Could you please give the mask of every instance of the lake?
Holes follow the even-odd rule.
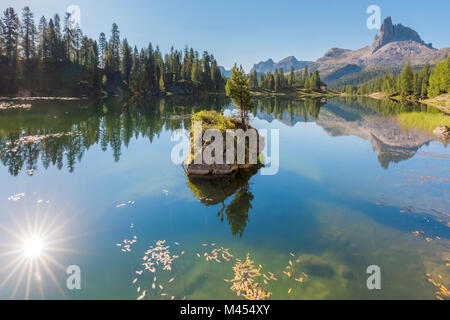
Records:
[[[281,97],[257,99],[250,124],[258,129],[279,129],[279,171],[273,175],[262,175],[259,171],[234,179],[210,181],[188,179],[182,167],[171,162],[171,152],[177,142],[170,140],[174,130],[190,128],[190,114],[204,109],[231,112],[231,103],[224,95],[193,99],[171,98],[142,102],[113,99],[101,102],[85,101],[32,101],[29,109],[0,110],[0,298],[33,299],[241,299],[246,284],[258,288],[260,296],[272,299],[436,299],[437,284],[450,284],[450,153],[448,147],[428,132],[404,125],[397,120],[397,115],[414,112],[437,113],[426,106],[365,99],[293,100]],[[78,266],[81,273],[81,288],[72,290],[67,287],[67,266]],[[368,290],[369,265],[380,266],[382,289]],[[235,272],[253,276],[245,284]]]

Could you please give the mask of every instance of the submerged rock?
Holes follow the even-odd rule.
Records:
[[[349,279],[353,278],[354,276],[350,268],[346,265],[340,265],[338,269],[338,274],[339,276],[344,278]]]
[[[335,274],[335,270],[333,268],[330,263],[323,258],[317,255],[311,254],[304,254],[299,256],[299,261],[300,269],[303,270],[309,275],[320,277],[331,277]]]

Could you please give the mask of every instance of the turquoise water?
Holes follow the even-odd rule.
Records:
[[[136,299],[145,292],[143,299],[226,299],[243,298],[232,290],[233,267],[248,254],[263,274],[273,273],[277,280],[265,281],[262,275],[256,280],[271,299],[435,299],[437,289],[427,279],[432,279],[448,286],[450,282],[450,202],[450,153],[448,147],[428,133],[400,126],[395,114],[412,111],[435,112],[420,105],[406,105],[368,100],[297,101],[279,98],[258,100],[250,124],[259,129],[280,129],[280,167],[277,174],[267,176],[257,173],[232,181],[202,182],[188,180],[181,166],[171,163],[171,150],[177,143],[170,140],[173,130],[190,127],[189,114],[203,109],[230,110],[231,104],[225,97],[214,96],[192,100],[168,99],[146,102],[33,101],[31,109],[0,110],[0,298],[31,299]],[[158,264],[154,273],[142,267],[147,250],[163,239],[173,259],[170,270],[164,270]],[[66,267],[77,264],[81,271],[81,290],[69,290],[66,286]],[[381,290],[369,290],[366,285],[368,265],[378,265],[381,270]],[[34,259],[24,255],[24,247],[33,236],[42,237],[42,247]],[[229,262],[218,252],[218,261],[205,259],[204,252],[229,247]],[[129,249],[124,252],[125,240],[134,240]]]

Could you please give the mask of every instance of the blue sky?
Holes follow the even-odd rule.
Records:
[[[366,26],[367,17],[366,8],[373,3],[381,8],[381,19],[391,15],[394,23],[401,23],[416,30],[426,42],[432,42],[435,48],[449,47],[450,21],[448,14],[450,10],[450,0],[414,1],[345,0],[340,1],[324,0],[320,1],[286,0],[229,0],[225,1],[209,0],[89,0],[0,0],[2,12],[6,7],[12,6],[19,11],[27,4],[35,14],[36,23],[42,14],[48,18],[57,12],[62,17],[68,5],[78,5],[81,10],[81,25],[83,32],[94,38],[102,31],[106,33],[108,38],[113,21],[118,24],[122,37],[127,37],[129,43],[139,47],[147,46],[149,41],[159,46],[163,52],[168,51],[172,45],[181,49],[187,44],[201,52],[205,50],[214,54],[219,63],[229,69],[235,61],[241,64],[248,70],[257,62],[271,58],[277,61],[292,54],[300,60],[315,60],[323,55],[329,48],[336,47],[356,49],[372,43],[376,30],[368,30]]]

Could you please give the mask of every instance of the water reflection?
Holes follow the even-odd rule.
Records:
[[[132,138],[145,137],[151,142],[164,130],[171,131],[182,128],[190,129],[190,114],[202,110],[213,110],[222,111],[231,105],[229,99],[221,94],[193,99],[184,99],[170,98],[148,101],[110,99],[106,101],[89,102],[71,101],[34,101],[31,109],[0,111],[0,160],[12,175],[16,176],[25,168],[31,176],[38,167],[39,158],[46,170],[51,164],[59,169],[66,167],[70,173],[74,171],[76,163],[81,161],[86,151],[92,146],[98,144],[103,150],[112,149],[114,160],[119,162],[123,146],[128,147]],[[271,98],[258,98],[252,112],[254,118],[271,122],[277,120],[287,126],[293,126],[300,122],[314,122],[321,127],[331,136],[355,135],[371,142],[373,148],[377,154],[380,165],[385,168],[394,163],[411,158],[420,147],[435,139],[431,134],[417,130],[404,130],[393,115],[409,112],[439,112],[432,108],[422,105],[364,98],[354,99],[332,99],[327,102],[319,100],[295,100],[278,97]]]
[[[259,99],[253,111],[255,127],[278,127],[282,131],[281,170],[277,176],[260,177],[254,172],[219,181],[187,179],[180,168],[170,162],[169,133],[175,129],[190,127],[190,114],[201,109],[225,110],[230,105],[225,97],[216,96],[194,101],[169,98],[155,101],[55,102],[34,102],[31,109],[0,112],[0,150],[4,179],[0,212],[6,213],[0,227],[9,228],[10,222],[22,212],[20,205],[48,207],[50,196],[67,205],[67,214],[81,212],[79,223],[51,239],[58,242],[93,229],[92,235],[60,246],[50,256],[65,266],[76,264],[87,270],[86,286],[79,293],[66,291],[70,298],[173,298],[188,297],[194,299],[217,297],[229,299],[237,298],[223,278],[232,278],[231,263],[204,264],[198,250],[214,250],[223,246],[244,260],[247,252],[267,269],[276,272],[279,282],[269,282],[268,290],[276,298],[314,299],[325,298],[433,298],[438,282],[448,283],[448,210],[448,180],[448,157],[440,144],[434,143],[428,148],[415,152],[433,138],[426,134],[403,130],[392,116],[410,111],[433,112],[419,105],[389,104],[374,100],[332,99],[327,102],[314,100],[298,101],[279,98]],[[10,243],[20,256],[34,257],[49,253],[50,245],[40,234]],[[170,269],[157,275],[144,268],[155,248],[166,247],[171,244],[170,255],[181,257]],[[383,266],[386,283],[393,283],[375,297],[362,286],[366,280],[365,268],[373,262]],[[18,268],[0,291],[6,299],[14,291],[19,298],[25,293],[27,275],[18,283],[22,268]],[[67,175],[50,171],[39,177],[7,177],[6,168],[14,176],[26,169],[53,166],[76,173]],[[42,268],[35,276],[37,281],[47,284],[45,297],[62,298],[49,274]],[[0,266],[12,266],[0,275],[0,285],[15,266],[11,257],[0,253]],[[52,264],[57,281],[64,286],[67,274]],[[403,160],[396,170],[382,171],[377,162],[366,162],[377,157],[384,168]],[[73,259],[68,250],[76,249],[89,252]],[[33,275],[31,298],[40,296]],[[357,145],[359,139],[333,138],[344,135],[363,138],[363,143]],[[111,165],[104,157],[114,157],[121,165]],[[367,152],[367,141],[374,146],[377,155]],[[63,212],[59,207],[52,207],[52,215]],[[6,232],[1,244],[11,242]],[[157,243],[153,239],[167,239],[167,244]],[[78,165],[82,159],[89,171]],[[193,193],[199,202],[189,200]],[[415,155],[415,161],[403,161]],[[433,280],[433,284],[426,282],[426,276]],[[293,141],[294,148],[284,147]],[[100,149],[113,151],[104,154]]]
[[[250,178],[258,172],[258,167],[253,169],[241,170],[236,174],[232,176],[226,176],[218,178],[199,178],[187,177],[187,184],[199,201],[206,206],[213,206],[221,203],[221,208],[217,214],[221,221],[226,217],[231,229],[232,235],[242,237],[246,226],[249,221],[248,213],[252,207],[252,203],[254,196],[250,190],[250,186],[249,182]],[[227,199],[231,198],[234,195],[233,199],[227,204]]]
[[[148,101],[130,101],[124,102],[117,99],[111,99],[104,102],[57,102],[53,101],[33,102],[33,107],[29,110],[12,111],[2,112],[0,118],[0,159],[4,166],[8,168],[11,175],[17,175],[24,168],[30,172],[37,170],[39,157],[45,170],[52,164],[61,170],[65,165],[70,173],[74,171],[76,163],[81,161],[86,151],[94,144],[99,144],[104,152],[111,147],[115,161],[119,161],[123,146],[128,147],[131,139],[140,136],[148,138],[150,142],[164,130],[170,131],[184,127],[189,129],[190,123],[188,114],[205,109],[221,110],[230,103],[226,97],[218,95],[195,100],[185,99],[167,99]]]
[[[382,167],[387,169],[390,163],[396,163],[413,157],[420,148],[435,139],[431,134],[417,129],[405,130],[394,116],[399,114],[411,112],[434,112],[439,113],[439,111],[421,104],[404,102],[400,103],[388,100],[377,100],[366,98],[360,98],[358,99],[334,99],[322,109],[316,123],[324,129],[329,135],[334,136],[352,135],[360,137],[370,142],[374,151],[376,151],[379,162]]]

